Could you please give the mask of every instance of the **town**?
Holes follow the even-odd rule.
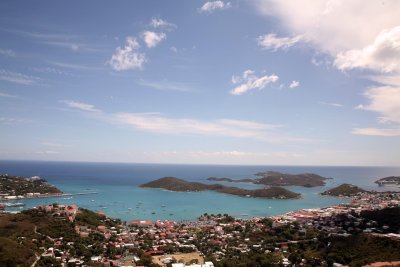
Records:
[[[203,214],[198,220],[184,222],[139,220],[127,222],[109,218],[102,212],[94,212],[71,205],[55,204],[37,207],[19,214],[1,214],[0,221],[5,222],[5,216],[29,216],[30,221],[49,220],[49,225],[40,228],[40,223],[31,224],[34,228],[29,241],[27,236],[18,236],[17,241],[31,244],[35,251],[33,266],[163,266],[182,267],[186,266],[199,267],[228,266],[344,266],[348,264],[355,267],[354,263],[365,264],[375,262],[400,260],[398,253],[400,246],[400,224],[398,223],[400,210],[400,193],[391,192],[377,193],[362,192],[353,196],[350,204],[315,209],[301,210],[267,218],[236,219],[226,214]],[[342,254],[340,249],[343,242],[357,242],[353,247],[375,244],[370,248],[376,250],[385,250],[385,253],[370,253],[361,247],[351,255]],[[378,248],[379,242],[385,242],[385,246]],[[9,218],[10,225],[14,219]]]

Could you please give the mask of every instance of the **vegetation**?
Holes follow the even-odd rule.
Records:
[[[380,210],[364,211],[360,214],[361,217],[369,220],[376,221],[379,226],[383,226],[385,225],[389,227],[391,231],[396,232],[400,232],[400,207],[391,207],[393,208],[388,208]]]
[[[386,185],[400,185],[400,176],[392,176],[388,177],[382,178],[374,182],[381,186]]]
[[[108,227],[115,227],[121,223],[120,220],[105,220],[105,216],[83,208],[80,208],[76,215],[75,220],[79,225],[84,225],[94,229],[98,226],[103,225],[107,226]]]
[[[291,185],[309,187],[321,186],[325,185],[325,180],[328,179],[319,175],[310,173],[300,174],[284,174],[284,173],[268,171],[269,172],[260,172],[255,175],[261,178],[253,179],[248,178],[242,179],[220,178],[211,177],[206,180],[212,181],[233,182],[238,182],[260,184],[272,186],[293,186]]]
[[[269,172],[260,172],[255,175],[261,178],[256,179],[257,183],[266,185],[281,186],[299,186],[310,187],[321,186],[325,185],[325,179],[329,179],[316,174],[311,173],[299,174],[284,174],[284,173],[268,171]]]
[[[322,193],[321,194],[321,195],[336,196],[336,197],[343,196],[349,197],[360,193],[366,192],[366,191],[354,185],[348,184],[342,184],[334,188],[328,190]]]
[[[173,191],[187,191],[192,192],[208,190],[234,195],[245,197],[277,198],[284,199],[299,198],[300,194],[292,192],[283,188],[279,187],[271,187],[251,190],[234,187],[228,187],[223,185],[217,184],[212,184],[212,185],[195,182],[190,182],[180,179],[173,177],[166,177],[141,185],[141,187],[150,188],[161,188]]]
[[[329,240],[330,246],[325,249],[321,249],[321,254],[329,263],[336,262],[343,264],[347,264],[350,266],[363,266],[369,263],[380,261],[392,261],[399,260],[400,242],[391,239],[371,236],[372,235],[360,234],[359,235],[355,235],[345,238],[333,238]]]
[[[207,180],[212,181],[228,182],[232,182],[247,183],[254,183],[254,179],[247,178],[243,179],[239,179],[223,178],[210,177],[208,178],[207,179]]]
[[[19,195],[24,195],[28,193],[52,194],[60,194],[63,192],[51,185],[47,183],[44,179],[36,178],[37,179],[32,178],[28,178],[13,176],[4,175],[0,175],[0,194],[6,194],[18,196]]]

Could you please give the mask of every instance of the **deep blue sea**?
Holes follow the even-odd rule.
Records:
[[[276,215],[299,209],[322,207],[347,202],[347,199],[320,196],[319,193],[344,182],[354,184],[368,190],[393,190],[400,191],[400,187],[378,187],[373,181],[383,177],[395,175],[400,175],[400,167],[338,167],[304,166],[248,166],[148,164],[113,163],[46,162],[39,161],[0,161],[0,173],[21,176],[40,176],[66,193],[74,193],[95,191],[99,194],[74,196],[73,198],[59,197],[17,200],[26,204],[25,208],[29,208],[39,205],[55,203],[72,203],[96,211],[103,211],[110,217],[119,218],[126,221],[140,219],[194,220],[203,213],[226,213],[239,217],[246,218]],[[238,197],[209,191],[201,192],[173,192],[157,189],[145,189],[137,186],[143,183],[166,176],[172,176],[193,181],[206,182],[207,177],[254,178],[254,174],[263,171],[275,171],[294,174],[310,172],[333,178],[327,182],[326,186],[307,188],[291,186],[286,189],[301,193],[304,198],[295,200],[274,200]],[[256,189],[257,185],[238,183],[224,183],[228,185]]]

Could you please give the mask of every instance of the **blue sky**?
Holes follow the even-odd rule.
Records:
[[[183,1],[1,1],[0,9],[0,159],[173,163],[324,165],[400,165],[400,3],[396,1],[309,1]]]

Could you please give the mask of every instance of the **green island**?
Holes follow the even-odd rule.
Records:
[[[208,190],[228,194],[244,197],[257,197],[261,198],[282,199],[291,199],[298,198],[302,195],[288,190],[281,187],[273,186],[260,189],[254,189],[252,190],[235,187],[230,187],[219,184],[205,184],[197,182],[190,182],[174,177],[164,177],[159,179],[140,185],[140,187],[145,188],[159,188],[168,190],[172,191],[189,192],[195,192]]]
[[[400,185],[400,176],[390,176],[388,177],[382,178],[374,182],[376,183],[380,186],[391,185]]]
[[[295,186],[312,187],[321,186],[325,185],[325,180],[330,178],[323,177],[317,174],[310,173],[296,174],[287,174],[278,172],[270,171],[265,172],[261,172],[254,174],[260,178],[253,179],[249,178],[241,179],[221,178],[211,177],[206,180],[213,181],[234,182],[238,182],[259,184],[273,186]]]
[[[50,184],[45,180],[37,176],[29,177],[10,176],[6,174],[2,174],[4,175],[0,175],[0,199],[11,199],[27,197],[36,197],[48,195],[59,195],[64,193],[54,186]]]
[[[320,194],[323,195],[339,197],[350,197],[358,194],[367,192],[367,191],[361,188],[354,185],[344,183],[338,186],[331,189],[325,191]]]

